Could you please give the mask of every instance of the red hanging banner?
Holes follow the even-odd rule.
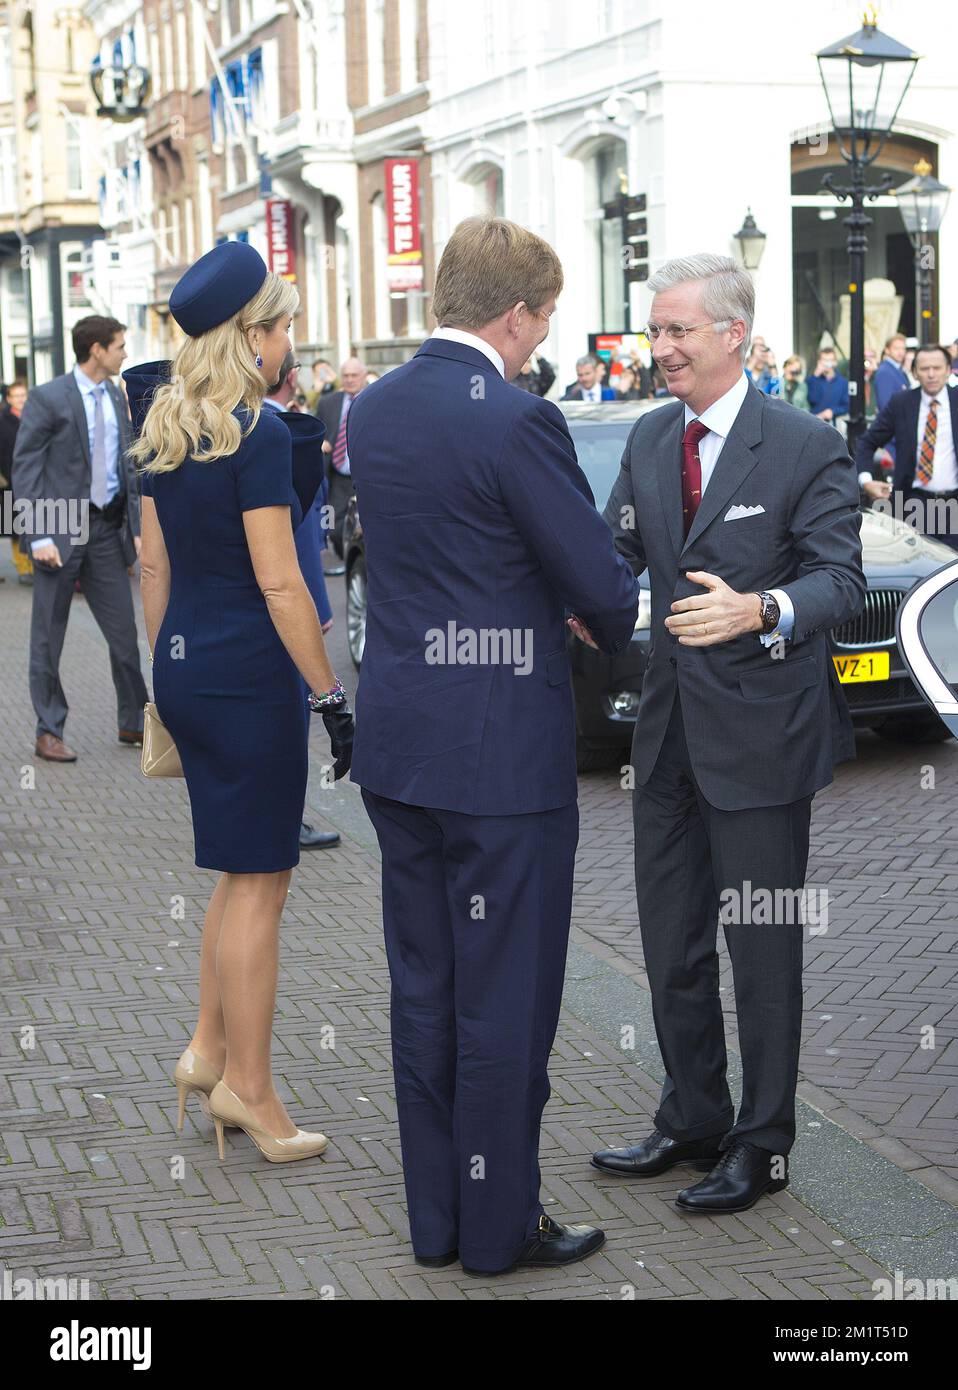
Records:
[[[386,159],[384,163],[385,185],[385,199],[388,234],[387,281],[390,292],[404,292],[410,290],[421,290],[423,286],[423,269],[420,231],[419,180],[418,161],[411,159]]]
[[[292,202],[287,199],[268,199],[266,203],[267,267],[281,277],[295,283],[297,278],[296,273]]]

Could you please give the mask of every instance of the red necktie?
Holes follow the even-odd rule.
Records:
[[[709,429],[696,419],[687,425],[683,439],[682,488],[684,536],[688,535],[700,503],[702,492],[702,477],[699,450],[700,441],[709,433]]]
[[[929,409],[916,470],[916,481],[926,485],[930,483],[933,475],[937,428],[937,399],[932,398],[929,405]]]
[[[351,400],[350,396],[344,396],[341,418],[337,436],[333,447],[332,462],[336,471],[343,472],[347,461],[347,418]]]

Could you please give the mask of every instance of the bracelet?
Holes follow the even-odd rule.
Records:
[[[331,689],[321,694],[309,693],[307,697],[309,708],[314,712],[321,712],[325,710],[333,709],[346,702],[347,693],[338,679]]]

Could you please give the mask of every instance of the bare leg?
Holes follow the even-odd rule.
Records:
[[[242,1100],[260,1125],[277,1137],[291,1137],[297,1132],[273,1086],[270,1058],[270,1044],[274,1018],[278,965],[279,923],[286,899],[292,870],[269,874],[230,874],[216,957],[216,970],[226,1029],[227,1053],[223,1082]]]
[[[219,987],[216,974],[216,959],[219,936],[229,888],[229,874],[223,873],[218,880],[206,911],[200,958],[199,1015],[190,1046],[222,1075],[226,1057],[226,1034]]]

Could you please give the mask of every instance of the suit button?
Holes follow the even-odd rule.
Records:
[[[669,657],[670,664],[675,668],[677,664],[677,659],[673,656]]]

